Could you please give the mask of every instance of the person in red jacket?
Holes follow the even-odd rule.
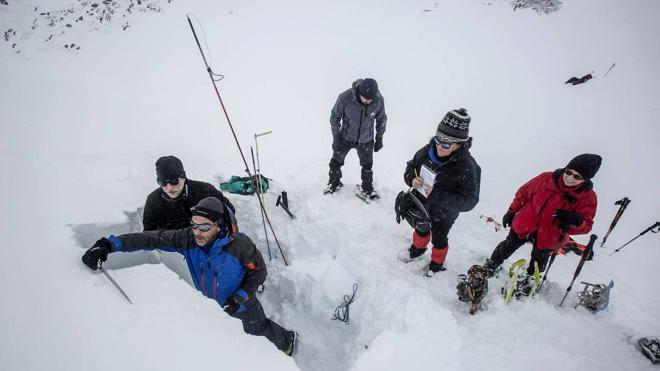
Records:
[[[494,271],[521,246],[527,242],[532,242],[533,246],[530,263],[527,269],[528,277],[534,273],[534,262],[538,263],[539,269],[543,272],[551,252],[560,248],[567,244],[570,235],[586,234],[591,230],[597,206],[597,197],[591,180],[597,172],[603,159],[596,154],[581,154],[570,161],[566,167],[550,172],[543,172],[519,188],[502,221],[504,227],[511,227],[510,232],[506,239],[498,244],[484,265],[491,277]]]

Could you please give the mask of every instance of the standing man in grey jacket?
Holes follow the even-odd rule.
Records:
[[[373,151],[378,152],[383,146],[383,136],[386,129],[387,118],[384,106],[384,99],[379,91],[377,82],[373,78],[357,79],[349,89],[340,94],[331,112],[330,122],[333,139],[332,147],[333,153],[329,166],[329,183],[323,194],[331,194],[343,187],[341,168],[344,164],[345,157],[351,149],[356,149],[362,169],[361,174],[362,184],[357,188],[363,197],[372,200],[379,199],[378,193],[373,190]]]

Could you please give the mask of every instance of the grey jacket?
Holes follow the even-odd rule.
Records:
[[[345,91],[339,95],[335,104],[331,112],[330,123],[333,136],[340,134],[343,140],[354,143],[366,143],[374,141],[374,136],[382,137],[386,129],[387,118],[384,106],[384,98],[379,92],[370,105],[360,103],[357,91],[357,87],[363,79],[358,79],[352,84],[352,88]],[[374,131],[374,122],[375,124],[375,134]]]

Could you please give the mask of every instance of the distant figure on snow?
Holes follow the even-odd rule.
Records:
[[[407,185],[414,188],[418,199],[422,201],[430,216],[430,225],[426,228],[415,227],[410,248],[401,252],[399,256],[400,260],[407,262],[422,257],[430,240],[433,244],[431,258],[427,274],[431,276],[445,269],[444,264],[448,249],[448,234],[459,213],[473,210],[479,199],[481,169],[469,152],[473,139],[468,136],[471,119],[466,110],[462,109],[449,111],[438,125],[436,134],[429,143],[416,152],[412,160],[408,161],[404,174],[404,180]]]
[[[210,196],[218,198],[226,206],[226,211],[230,213],[232,217],[233,233],[237,231],[234,206],[222,193],[209,183],[187,179],[182,162],[179,158],[170,155],[159,158],[156,162],[156,168],[157,182],[160,187],[149,194],[145,204],[143,216],[143,225],[144,231],[148,231],[160,229],[179,229],[189,226],[192,213],[191,208],[203,199]]]
[[[544,172],[529,181],[517,190],[515,197],[502,221],[504,227],[511,227],[509,234],[505,240],[498,244],[484,265],[492,276],[497,268],[520,247],[527,242],[532,242],[531,260],[527,269],[527,276],[522,278],[520,288],[525,294],[531,287],[531,277],[534,272],[534,261],[538,264],[540,271],[544,271],[551,252],[560,249],[568,243],[570,235],[585,234],[591,230],[597,207],[597,197],[591,180],[598,171],[602,161],[600,156],[593,154],[581,154],[570,161],[566,167],[550,172]]]
[[[333,153],[329,166],[329,183],[323,194],[331,194],[343,187],[341,168],[344,164],[345,157],[351,149],[356,149],[361,167],[361,178],[362,182],[357,191],[361,193],[363,197],[372,200],[380,198],[378,194],[373,187],[373,152],[377,152],[383,148],[383,138],[386,128],[387,117],[385,112],[384,99],[379,91],[377,82],[370,78],[356,80],[349,89],[340,94],[331,112],[330,122],[333,139],[332,147]]]
[[[138,233],[132,233],[100,239],[83,255],[82,262],[95,271],[101,262],[106,261],[109,253],[159,249],[163,251],[178,252],[184,256],[195,286],[205,296],[217,301],[227,314],[242,321],[244,330],[248,334],[267,337],[278,349],[291,356],[296,350],[297,334],[293,331],[289,331],[266,317],[262,307],[255,294],[258,287],[264,282],[267,275],[266,265],[259,251],[251,240],[245,234],[232,232],[230,217],[225,206],[220,200],[214,197],[203,198],[193,209],[191,220],[186,228],[174,230],[161,230]]]

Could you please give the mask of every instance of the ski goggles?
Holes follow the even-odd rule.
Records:
[[[452,143],[448,142],[441,141],[441,140],[436,137],[434,137],[434,140],[436,144],[441,146],[442,148],[447,149],[451,148]]]
[[[168,184],[174,186],[179,184],[180,180],[178,178],[176,179],[170,179],[172,180],[164,179],[157,179],[157,183],[162,187],[164,187]]]
[[[566,175],[572,176],[575,180],[580,181],[585,179],[578,173],[570,169],[567,169],[564,171]]]
[[[213,224],[209,223],[195,223],[191,221],[190,225],[193,230],[198,230],[202,232],[207,232],[211,230],[216,224],[214,222]]]

